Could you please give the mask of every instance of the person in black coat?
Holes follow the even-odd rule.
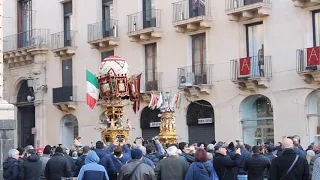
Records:
[[[281,156],[275,158],[271,163],[271,167],[269,173],[269,178],[267,179],[274,180],[309,180],[309,169],[307,160],[296,153],[293,148],[293,142],[291,139],[285,138],[282,143],[284,150]],[[289,172],[289,168],[293,165],[292,169]],[[294,162],[297,157],[297,161],[294,165]]]
[[[270,162],[268,158],[260,154],[260,150],[258,146],[254,146],[252,149],[253,153],[252,157],[249,158],[245,161],[244,166],[244,170],[247,171],[248,171],[248,180],[264,180],[264,173],[266,169],[269,170],[270,166]]]
[[[62,177],[68,177],[68,178],[72,177],[72,172],[71,167],[67,159],[64,157],[62,148],[61,147],[57,147],[54,154],[47,163],[46,165],[45,172],[45,176],[47,180],[61,180]]]
[[[40,157],[36,154],[36,150],[34,149],[29,149],[27,152],[27,157],[23,164],[21,171],[21,174],[22,180],[40,180],[41,175],[41,171],[42,163],[40,160]]]
[[[8,158],[3,163],[3,176],[4,180],[20,180],[19,173],[20,175],[20,166],[18,161],[19,157],[19,151],[15,149],[10,149],[8,153]]]
[[[239,160],[241,154],[240,149],[237,149],[235,153],[233,161],[228,155],[227,157],[227,151],[226,146],[225,146],[220,142],[215,145],[216,154],[213,161],[214,169],[216,170],[217,174],[221,180],[234,180],[237,178],[235,173],[233,172],[233,168],[238,167],[240,162]]]

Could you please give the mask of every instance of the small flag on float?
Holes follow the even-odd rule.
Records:
[[[157,104],[157,108],[160,108],[162,106],[163,102],[163,99],[161,91],[159,97]]]

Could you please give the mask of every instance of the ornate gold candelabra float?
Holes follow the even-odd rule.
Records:
[[[180,92],[179,93],[171,97],[171,93],[160,93],[160,96],[157,98],[154,93],[151,94],[151,98],[149,106],[152,109],[159,108],[162,113],[161,116],[160,132],[158,137],[160,142],[163,144],[172,143],[177,143],[177,136],[175,132],[176,127],[174,113],[176,108],[179,108],[181,103],[182,98]]]
[[[103,120],[100,122],[100,126],[101,136],[105,144],[109,144],[114,142],[118,138],[120,142],[123,141],[128,141],[129,136],[129,132],[131,128],[129,119],[126,120],[126,126],[124,126],[125,115],[124,108],[123,100],[127,99],[134,102],[133,107],[134,112],[138,111],[140,104],[140,82],[141,74],[136,76],[128,77],[129,71],[129,67],[126,61],[120,57],[116,56],[110,56],[102,61],[99,72],[98,81],[100,89],[100,96],[102,101],[102,108],[105,108]]]

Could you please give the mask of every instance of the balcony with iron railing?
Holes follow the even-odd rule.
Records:
[[[53,100],[53,104],[58,107],[58,109],[62,110],[63,111],[67,111],[71,109],[75,109],[76,97],[76,87],[74,86],[62,86],[64,87],[53,88],[52,90]]]
[[[298,49],[296,52],[296,61],[297,63],[296,68],[297,72],[305,82],[310,83],[311,83],[315,82],[320,83],[320,45],[315,47],[306,48],[302,49]]]
[[[3,45],[4,61],[8,63],[9,63],[10,66],[13,65],[27,64],[32,62],[33,58],[33,56],[40,53],[41,54],[46,53],[50,45],[49,36],[50,31],[47,29],[32,29],[34,30],[27,31],[12,35],[4,37],[3,40]]]
[[[69,30],[68,31],[64,31],[52,34],[51,37],[51,48],[55,56],[59,57],[72,56],[75,52],[76,47],[75,42],[75,31]]]
[[[199,97],[202,93],[206,94],[210,94],[210,90],[213,85],[213,81],[212,77],[213,73],[212,74],[213,69],[213,65],[211,64],[197,64],[195,65],[178,68],[178,88],[183,89],[191,96]]]
[[[302,8],[316,6],[320,4],[320,0],[291,0],[293,1],[293,5],[296,7],[300,7]]]
[[[119,42],[118,33],[118,20],[109,19],[107,20],[101,21],[93,24],[89,24],[88,27],[88,42],[94,50],[95,49],[100,49],[118,46]]]
[[[226,9],[226,13],[231,21],[239,21],[257,18],[266,16],[270,15],[271,11],[271,0],[225,0]]]
[[[156,9],[150,9],[152,10],[148,10],[128,15],[127,17],[128,23],[128,32],[127,34],[131,41],[135,42],[151,40],[152,39],[157,39],[162,37],[162,33],[161,16],[162,10]]]
[[[259,88],[265,88],[269,87],[269,82],[272,77],[272,64],[271,57],[269,56],[260,57],[256,56],[251,56],[253,57],[248,57],[237,59],[231,60],[230,68],[231,70],[231,81],[238,85],[240,89],[245,90],[256,91],[258,87]]]
[[[173,6],[173,24],[177,32],[181,32],[181,33],[185,32],[194,31],[211,27],[212,20],[211,11],[211,0],[197,0],[193,2],[188,2],[191,0],[185,0],[173,3],[172,8]]]

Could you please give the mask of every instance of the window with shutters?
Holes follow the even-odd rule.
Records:
[[[157,71],[157,45],[158,44],[155,43],[151,44],[145,45],[145,75],[146,91],[157,90]]]
[[[63,4],[64,22],[64,44],[65,48],[67,46],[71,46],[72,44],[71,39],[72,41],[71,36],[71,23],[72,7],[72,0],[71,2],[65,3]]]

